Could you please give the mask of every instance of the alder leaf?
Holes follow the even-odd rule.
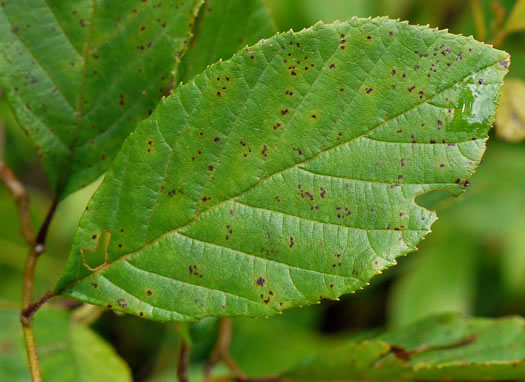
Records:
[[[0,83],[20,123],[40,152],[46,173],[57,196],[62,199],[70,193],[93,181],[106,171],[127,136],[151,112],[162,95],[167,91],[172,72],[190,34],[192,24],[202,0],[178,0],[171,2],[132,0],[126,1],[96,1],[25,0],[3,2],[0,6]]]
[[[442,314],[421,321],[408,327],[357,343],[352,343],[333,349],[302,363],[278,380],[285,382],[299,381],[304,382],[325,382],[332,381],[353,382],[366,380],[374,382],[385,381],[394,382],[411,380],[416,381],[499,381],[522,380],[525,373],[525,341],[524,320],[518,317],[511,317],[497,320],[464,318],[456,314]]]
[[[93,382],[104,381],[127,382],[132,381],[130,370],[126,364],[104,340],[87,327],[72,322],[69,312],[48,309],[38,312],[33,325],[38,348],[41,370],[44,381],[72,381]],[[12,382],[27,382],[30,377],[18,311],[2,309],[0,313],[0,380]]]
[[[469,38],[382,18],[358,19],[326,25],[321,23],[300,32],[279,34],[241,51],[230,60],[214,65],[161,101],[153,114],[129,137],[80,221],[65,271],[56,287],[56,293],[156,320],[196,320],[206,316],[267,316],[291,307],[315,303],[322,298],[333,299],[366,286],[370,278],[396,263],[396,258],[416,249],[416,245],[429,231],[436,214],[415,204],[414,197],[437,189],[460,195],[481,159],[502,83],[509,64],[509,55]]]
[[[228,59],[240,49],[247,45],[251,45],[263,38],[272,36],[276,30],[267,8],[262,0],[208,0],[201,8],[196,22],[194,26],[194,36],[179,68],[178,75],[179,81],[186,82],[204,70],[209,65],[221,59]]]

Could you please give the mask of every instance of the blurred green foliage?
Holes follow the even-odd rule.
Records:
[[[467,192],[456,200],[438,193],[421,199],[419,203],[437,210],[440,219],[433,227],[433,232],[418,251],[401,260],[399,265],[373,280],[371,286],[338,302],[327,301],[313,307],[288,311],[282,316],[269,319],[235,319],[231,353],[244,370],[254,376],[278,373],[306,357],[317,353],[355,335],[368,336],[383,327],[406,325],[432,313],[452,311],[475,315],[496,317],[512,314],[525,315],[525,159],[525,143],[506,143],[494,137],[488,142],[488,151]],[[428,24],[466,35],[478,35],[470,1],[449,0],[418,1],[412,0],[265,0],[278,30],[300,30],[320,20],[328,22],[338,19],[384,15],[409,21],[413,24]],[[107,311],[92,327],[113,345],[118,353],[128,362],[137,381],[174,381],[174,368],[179,339],[177,325],[166,325],[130,317],[121,317]],[[36,224],[41,222],[51,201],[51,195],[36,152],[17,125],[4,99],[0,97],[0,119],[5,136],[5,161],[29,188],[33,216]],[[47,252],[38,265],[35,295],[39,295],[52,287],[63,268],[78,220],[96,184],[68,197],[60,207],[51,227]],[[20,236],[16,209],[5,189],[0,188],[0,304],[20,302],[22,273],[27,250]],[[217,319],[207,319],[191,328],[193,343],[191,375],[199,378],[217,336]],[[488,41],[494,38],[507,21],[517,0],[480,0]],[[508,35],[500,47],[512,54],[511,77],[525,81],[525,31],[519,31]],[[225,371],[224,366],[215,371]]]

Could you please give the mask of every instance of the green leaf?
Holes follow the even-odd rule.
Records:
[[[385,381],[394,382],[410,380],[419,381],[472,381],[521,380],[525,374],[525,342],[524,319],[513,317],[498,320],[482,319],[469,319],[453,314],[446,314],[432,317],[405,328],[382,335],[376,338],[358,343],[351,343],[324,353],[299,365],[291,371],[285,374],[281,381],[286,382],[298,381],[305,382],[338,381],[351,382],[367,380],[372,382]]]
[[[512,11],[512,12],[505,26],[505,32],[507,34],[521,31],[525,29],[525,0],[518,0]]]
[[[518,79],[509,79],[504,85],[500,102],[496,115],[496,130],[499,138],[512,142],[519,142],[525,140],[525,82]]]
[[[455,213],[454,221],[448,220],[442,216],[433,228],[433,234],[428,241],[424,242],[418,255],[412,258],[407,271],[394,281],[388,305],[390,321],[392,325],[398,326],[412,323],[431,314],[446,312],[460,312],[464,314],[471,314],[476,295],[477,262],[483,254],[473,248],[473,244],[468,233],[453,223],[462,217]],[[469,225],[463,221],[460,221],[459,225]]]
[[[156,320],[195,320],[207,316],[267,316],[286,309],[340,296],[366,286],[370,278],[396,263],[396,258],[416,249],[416,245],[428,232],[436,215],[413,202],[417,195],[439,189],[460,195],[481,159],[504,75],[507,71],[509,55],[472,40],[425,27],[412,26],[384,18],[351,20],[327,25],[320,23],[302,32],[281,34],[243,50],[229,61],[216,64],[166,98],[127,141],[81,219],[67,266],[55,290],[63,295]]]
[[[251,45],[263,38],[272,36],[276,30],[267,8],[262,0],[207,0],[201,9],[194,27],[194,36],[179,68],[179,80],[186,82],[201,72],[209,65],[221,59],[230,59],[235,52],[247,45]]]
[[[346,343],[342,337],[324,337],[314,330],[296,325],[288,313],[284,315],[275,316],[269,319],[263,318],[258,319],[246,318],[238,318],[233,321],[233,336],[230,353],[243,371],[252,377],[264,377],[270,375],[277,375],[289,369],[304,358]]]
[[[33,325],[37,342],[41,370],[44,381],[55,382],[77,381],[88,382],[109,381],[122,382],[133,381],[128,367],[125,363],[106,342],[87,327],[72,322],[70,314],[64,311],[54,310],[43,310],[38,312]],[[0,380],[12,382],[27,382],[30,378],[18,311],[6,310],[0,310]]]
[[[25,0],[2,2],[0,9],[0,82],[20,124],[40,151],[46,173],[57,196],[62,199],[70,193],[93,181],[106,171],[125,139],[138,123],[149,114],[165,91],[176,63],[189,37],[192,23],[201,1],[197,0],[167,2],[138,0],[101,2],[96,0],[66,1]]]

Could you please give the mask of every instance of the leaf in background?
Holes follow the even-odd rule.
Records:
[[[477,266],[477,258],[482,255],[472,247],[472,238],[458,227],[465,221],[461,220],[455,225],[441,216],[439,221],[433,227],[433,233],[429,240],[423,243],[418,254],[411,259],[407,269],[395,281],[389,297],[389,324],[395,327],[410,324],[432,314],[447,312],[472,313],[476,295]],[[458,232],[453,229],[448,229],[447,225],[452,225]]]
[[[324,352],[315,358],[304,362],[279,379],[283,382],[299,381],[304,382],[338,381],[353,382],[365,380],[374,382],[385,381],[393,382],[410,380],[421,381],[482,380],[486,381],[513,380],[521,380],[525,374],[525,341],[524,320],[515,316],[499,320],[481,319],[468,319],[455,314],[446,314],[432,317],[405,328],[382,335],[374,339],[357,343],[350,343],[344,346]]]
[[[505,32],[508,34],[521,31],[525,29],[525,0],[518,0],[511,13],[507,22],[505,26]]]
[[[265,0],[269,7],[276,23],[281,31],[292,29],[298,31],[315,23],[321,20],[326,23],[333,22],[337,20],[344,20],[354,16],[361,17],[367,17],[381,14],[379,1],[357,0],[350,1],[344,0],[333,0],[329,1],[309,0],[289,0],[285,1],[279,0]]]
[[[263,318],[258,319],[244,318],[238,318],[233,321],[234,334],[230,352],[243,371],[252,377],[264,377],[270,375],[277,375],[289,369],[302,359],[343,344],[345,336],[333,337],[323,336],[314,330],[296,325],[286,314],[273,317],[269,319]]]
[[[505,82],[496,115],[496,128],[497,136],[504,140],[512,142],[517,142],[525,140],[525,82],[517,79],[510,79]]]
[[[481,158],[508,63],[509,55],[467,38],[378,17],[325,25],[321,23],[301,32],[280,34],[242,51],[229,61],[216,64],[185,85],[177,87],[127,141],[81,219],[67,266],[55,291],[77,299],[157,320],[195,320],[207,316],[267,316],[291,307],[314,303],[325,297],[332,299],[366,286],[370,278],[396,263],[396,258],[411,251],[428,232],[436,214],[416,205],[414,197],[437,189],[460,195]]]
[[[108,381],[123,382],[132,380],[130,372],[126,364],[105,341],[88,328],[72,322],[70,314],[64,311],[50,309],[39,311],[33,325],[37,341],[41,370],[44,381],[55,382],[72,382],[76,381],[91,382]],[[19,311],[0,309],[0,380],[12,382],[25,382],[30,379],[19,316]]]
[[[69,1],[21,0],[4,2],[0,6],[0,82],[21,126],[25,129],[41,153],[46,173],[55,192],[60,199],[98,178],[109,166],[124,140],[140,121],[150,114],[170,80],[171,74],[190,34],[191,26],[201,0],[167,2],[134,0],[124,2],[116,1],[99,2],[95,0]]]
[[[205,69],[209,65],[221,59],[225,60],[231,58],[235,52],[247,45],[251,45],[263,38],[272,36],[276,30],[267,8],[262,0],[207,0],[200,10],[194,29],[194,36],[189,47],[182,60],[178,74],[179,81],[187,82]]]

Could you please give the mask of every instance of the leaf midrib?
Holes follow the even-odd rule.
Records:
[[[428,103],[433,99],[475,74],[483,71],[495,65],[503,60],[499,59],[487,65],[480,68],[476,71],[469,73],[459,80],[454,82],[448,86],[438,91],[430,97],[421,102],[378,124],[362,134],[323,150],[311,157],[279,171],[260,180],[255,184],[239,194],[220,202],[206,210],[202,211],[187,223],[165,233],[134,251],[128,254],[123,255],[114,261],[102,267],[98,270],[76,280],[58,290],[59,293],[97,274],[102,273],[114,264],[126,259],[138,253],[151,246],[163,238],[174,233],[178,233],[192,224],[196,221],[203,215],[208,213],[222,206],[243,196],[267,181],[286,172],[295,168],[299,168],[303,165],[314,160],[323,155],[345,145],[349,144],[358,139],[366,136],[377,129],[398,118]],[[508,58],[507,54],[504,59]]]

